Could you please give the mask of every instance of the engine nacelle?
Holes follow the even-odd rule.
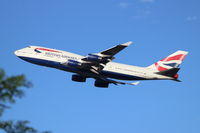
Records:
[[[84,77],[80,75],[72,75],[72,81],[79,82],[85,82],[86,81],[86,77]]]
[[[96,80],[94,85],[97,87],[106,88],[108,88],[109,87],[109,83],[106,82],[101,80]]]
[[[94,54],[88,54],[87,59],[90,61],[101,61],[102,59],[102,57],[98,55]]]
[[[71,67],[81,67],[82,63],[78,61],[74,60],[71,60],[71,59],[67,61],[66,64]]]

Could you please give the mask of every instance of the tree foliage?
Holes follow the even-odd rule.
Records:
[[[33,85],[28,81],[27,81],[25,76],[24,75],[20,75],[7,77],[3,69],[0,69],[0,114],[1,116],[5,108],[8,108],[7,104],[10,103],[15,103],[17,97],[18,98],[22,98],[20,97],[24,96],[24,92],[20,87],[30,88]]]
[[[1,122],[0,125],[0,129],[2,129],[7,133],[40,133],[37,130],[27,125],[30,123],[27,121],[19,121],[15,122],[11,121],[4,121],[6,122]],[[40,132],[41,133],[50,133],[48,132]]]
[[[5,109],[8,108],[8,104],[13,104],[15,103],[17,98],[20,98],[24,96],[24,90],[21,88],[28,88],[32,87],[32,84],[26,79],[25,75],[20,75],[7,77],[3,69],[0,69],[0,117],[2,116]],[[17,121],[15,122],[11,120],[7,121],[0,121],[0,130],[6,131],[4,132],[7,133],[51,133],[49,132],[40,132],[33,128],[29,126],[28,127],[29,122],[25,120],[26,121]]]

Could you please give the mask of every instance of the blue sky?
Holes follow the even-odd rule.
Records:
[[[66,0],[20,0],[14,1],[4,0],[0,0],[0,38],[1,52],[0,57],[1,63],[0,67],[4,68],[7,71],[8,75],[25,74],[34,85],[30,90],[26,90],[26,95],[24,98],[17,100],[17,104],[12,105],[12,109],[6,111],[2,119],[29,120],[32,126],[41,130],[49,130],[55,133],[62,133],[66,132],[75,133],[109,133],[111,132],[120,133],[124,132],[129,133],[137,132],[138,133],[186,133],[190,132],[195,133],[200,133],[200,115],[199,96],[200,90],[198,86],[199,81],[199,59],[200,55],[199,51],[200,47],[200,17],[199,0],[110,0],[103,0],[99,1],[89,0],[76,0],[72,1]],[[147,66],[164,57],[178,50],[186,50],[190,52],[184,63],[181,65],[180,78],[183,82],[179,83],[171,81],[145,81],[137,86],[116,86],[112,85],[107,89],[102,89],[93,87],[94,80],[90,79],[85,83],[77,83],[71,81],[71,73],[67,73],[62,71],[30,64],[19,59],[12,53],[16,50],[31,45],[37,45],[64,50],[84,55],[93,52],[98,52],[117,44],[132,41],[135,43],[117,55],[115,61],[132,65]]]

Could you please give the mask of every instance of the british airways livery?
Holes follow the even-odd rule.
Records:
[[[120,44],[104,51],[97,53],[91,53],[85,56],[83,56],[68,52],[60,50],[53,49],[36,46],[31,46],[15,51],[15,55],[24,60],[31,63],[48,67],[59,69],[65,71],[74,73],[72,76],[72,81],[81,82],[85,82],[87,78],[94,78],[95,80],[94,86],[98,87],[102,87],[107,88],[111,84],[116,84],[114,85],[123,84],[136,85],[139,83],[138,80],[168,80],[181,81],[178,78],[179,65],[181,64],[188,52],[180,50],[157,62],[147,67],[141,67],[123,64],[112,62],[112,60],[116,58],[113,57],[119,52],[133,43],[131,42],[126,42],[128,43]],[[137,80],[137,82],[129,83],[123,82],[118,80]]]

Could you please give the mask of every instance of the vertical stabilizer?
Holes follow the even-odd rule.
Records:
[[[176,52],[161,60],[153,64],[148,67],[147,68],[151,69],[156,72],[160,72],[175,68],[178,68],[179,66],[182,62],[188,53],[187,51],[182,51],[180,50]]]

